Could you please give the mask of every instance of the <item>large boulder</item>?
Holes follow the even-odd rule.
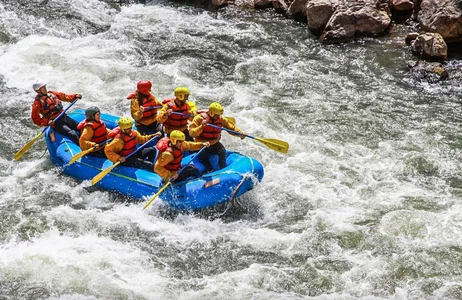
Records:
[[[446,42],[462,42],[462,1],[458,0],[423,0],[420,4],[420,8],[418,11],[417,18],[423,31],[430,32],[437,32],[444,38]]]
[[[317,35],[321,34],[331,18],[335,10],[338,3],[334,0],[312,0],[307,3],[306,10],[306,14],[309,28],[311,32]]]
[[[336,0],[339,1],[320,38],[320,42],[331,43],[344,42],[350,40],[356,36],[360,36],[364,35],[369,36],[373,36],[385,33],[390,26],[391,20],[389,13],[382,5],[381,1],[369,0],[357,0],[353,1],[343,0]]]
[[[411,49],[414,55],[424,59],[433,61],[440,60],[445,60],[447,57],[447,46],[442,36],[438,33],[426,33],[417,36],[416,40],[411,41]]]

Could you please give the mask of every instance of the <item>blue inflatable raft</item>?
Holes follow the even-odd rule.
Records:
[[[227,167],[217,170],[218,157],[213,157],[212,161],[216,171],[208,173],[199,178],[192,179],[174,184],[165,189],[159,196],[163,201],[173,208],[181,210],[197,210],[214,206],[223,203],[240,196],[251,189],[262,180],[264,173],[262,165],[256,159],[234,152],[227,151]],[[48,128],[45,132],[47,146],[53,163],[61,167],[64,173],[80,180],[90,180],[103,170],[111,166],[112,162],[106,159],[87,155],[81,158],[72,164],[68,164],[72,157],[81,151],[79,146],[74,143],[69,139]],[[95,185],[104,189],[117,192],[130,197],[141,200],[147,200],[157,192],[164,184],[161,179],[156,173],[130,167],[119,165]],[[118,117],[106,114],[101,114],[101,118],[106,124],[108,128],[114,128],[117,124]],[[85,118],[84,110],[77,110],[67,115],[79,122]],[[202,173],[205,167],[193,158],[193,163]],[[189,156],[183,157],[183,163],[187,163],[191,160]],[[55,133],[55,140],[53,143],[50,137],[51,132]]]

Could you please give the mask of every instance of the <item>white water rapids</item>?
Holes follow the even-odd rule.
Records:
[[[228,8],[215,12],[164,2],[123,6],[120,10],[96,0],[47,1],[47,11],[35,0],[20,7],[0,2],[0,299],[429,299],[462,299],[462,237],[461,118],[462,87],[453,85],[424,83],[413,80],[405,66],[410,54],[386,40],[366,39],[342,45],[322,45],[301,25],[268,12],[254,12]],[[18,163],[13,154],[40,131],[30,120],[30,108],[34,95],[31,86],[36,81],[46,81],[50,89],[83,95],[76,108],[98,105],[104,113],[129,116],[129,103],[125,98],[142,78],[153,81],[153,92],[160,100],[171,96],[175,86],[187,86],[200,109],[217,100],[225,106],[225,114],[235,117],[240,128],[255,136],[289,141],[290,151],[286,156],[250,139],[240,140],[224,133],[224,146],[260,160],[266,170],[262,183],[239,200],[248,211],[234,210],[226,218],[194,213],[165,213],[160,200],[143,212],[141,204],[106,191],[90,189],[90,182],[79,182],[60,173],[47,156],[44,140],[37,141]]]

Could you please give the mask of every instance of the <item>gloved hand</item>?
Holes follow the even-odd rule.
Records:
[[[81,99],[82,97],[82,95],[80,94],[76,94],[75,97],[75,99]]]

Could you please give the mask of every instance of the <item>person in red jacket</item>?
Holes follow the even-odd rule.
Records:
[[[37,94],[32,105],[31,117],[33,122],[37,125],[42,127],[50,125],[55,131],[70,138],[74,143],[79,144],[79,136],[77,132],[78,123],[64,113],[55,123],[54,119],[63,111],[63,106],[61,101],[68,102],[72,102],[76,99],[81,99],[81,94],[67,94],[51,90],[47,92],[46,83],[39,82],[32,85],[34,90]]]
[[[163,178],[164,182],[171,180],[173,182],[182,181],[190,177],[198,177],[201,175],[199,170],[191,164],[186,166],[180,175],[178,173],[182,167],[181,163],[184,155],[184,151],[191,150],[198,150],[204,147],[210,146],[210,142],[191,142],[185,141],[185,136],[181,131],[175,130],[170,133],[170,137],[165,137],[159,140],[156,146],[159,152],[158,158],[154,166],[154,172]]]
[[[153,161],[156,155],[156,149],[153,147],[145,147],[128,158],[126,157],[136,150],[138,146],[146,143],[155,136],[159,137],[161,135],[160,131],[154,134],[142,136],[141,134],[132,128],[133,124],[130,118],[126,117],[121,117],[118,121],[118,126],[113,129],[108,135],[108,138],[112,138],[112,140],[104,149],[107,158],[113,163],[120,162],[126,166],[153,171]]]
[[[222,116],[224,111],[223,107],[217,102],[212,102],[207,111],[202,111],[197,114],[190,125],[190,134],[196,142],[209,142],[211,146],[206,149],[198,156],[199,160],[206,168],[207,172],[209,172],[213,170],[210,158],[213,155],[218,155],[219,160],[218,161],[219,169],[226,167],[226,150],[220,141],[222,131],[218,128],[224,128],[232,130],[243,134],[239,136],[242,140],[245,136],[242,131],[225,117]],[[217,127],[208,126],[210,124],[211,124]]]
[[[95,147],[94,151],[88,153],[88,155],[100,157],[106,157],[104,150],[104,144],[99,148],[96,146],[106,141],[108,137],[109,129],[107,129],[106,124],[101,120],[101,116],[99,108],[95,106],[86,109],[85,114],[86,118],[78,124],[77,128],[80,130],[80,149],[85,150]]]
[[[189,115],[195,115],[195,112],[193,112],[187,102],[190,93],[188,88],[184,87],[177,87],[174,91],[175,98],[171,98],[163,100],[162,103],[165,105],[159,110],[157,118],[158,122],[164,125],[165,133],[168,135],[175,130],[181,131],[185,135],[186,141],[193,141],[193,138],[189,135],[188,126],[188,121],[192,120],[192,117],[177,114],[173,114],[173,112]]]
[[[158,110],[162,107],[162,103],[151,93],[152,83],[146,80],[142,80],[137,83],[137,90],[127,96],[127,99],[131,101],[130,107],[131,115],[135,121],[136,128],[139,133],[143,135],[151,134],[157,132],[163,132],[163,126],[157,122],[157,114]]]

